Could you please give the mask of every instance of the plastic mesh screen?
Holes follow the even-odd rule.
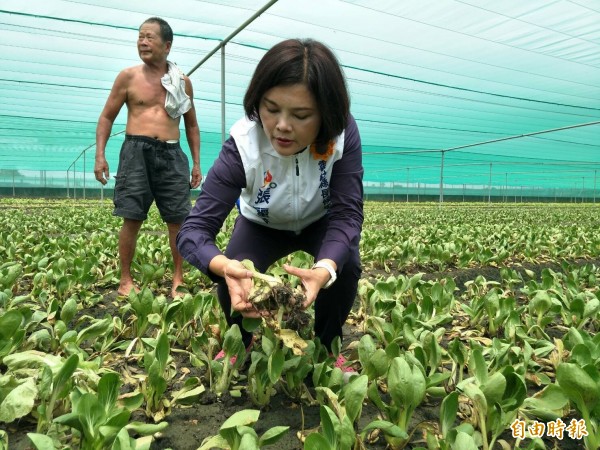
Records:
[[[242,114],[241,101],[254,69],[265,50],[288,37],[309,37],[321,40],[334,49],[344,68],[352,96],[352,112],[358,122],[363,141],[366,193],[399,195],[437,195],[442,181],[444,194],[488,196],[595,197],[600,190],[600,124],[600,9],[596,1],[580,0],[553,2],[533,0],[527,2],[486,0],[386,1],[280,0],[238,34],[225,48],[225,126],[227,130]],[[0,70],[0,188],[38,187],[55,188],[66,194],[66,188],[98,189],[93,173],[95,125],[117,73],[124,68],[139,63],[135,42],[139,25],[149,16],[161,16],[170,22],[176,35],[170,56],[186,73],[266,3],[262,1],[207,1],[177,0],[173,2],[33,0],[25,2],[5,2],[0,8],[0,50],[4,60]],[[201,133],[201,166],[206,175],[221,146],[221,55],[219,51],[191,74]],[[126,118],[125,107],[115,122],[106,155],[114,176]],[[503,141],[496,140],[553,129],[563,130]]]

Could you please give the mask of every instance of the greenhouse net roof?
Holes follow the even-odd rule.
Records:
[[[388,189],[446,185],[451,189],[537,189],[545,196],[557,195],[557,191],[600,192],[600,46],[600,4],[593,0],[427,0],[381,1],[355,0],[281,0],[277,1],[175,0],[169,2],[128,0],[32,0],[3,2],[0,11],[0,46],[3,62],[0,73],[0,185],[99,186],[93,176],[95,126],[118,71],[140,63],[136,48],[137,30],[146,17],[159,16],[170,22],[175,34],[170,59],[191,76],[201,132],[201,166],[205,175],[220,149],[222,138],[222,94],[226,130],[243,114],[241,102],[254,68],[266,50],[282,39],[295,37],[320,39],[334,50],[344,68],[351,93],[352,111],[358,123],[363,142],[366,189]],[[113,126],[107,152],[113,183],[126,117],[125,107]],[[225,74],[221,73],[221,50],[207,56],[265,5],[267,9],[228,41],[224,51]]]

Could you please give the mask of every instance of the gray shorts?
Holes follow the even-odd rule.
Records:
[[[114,204],[114,215],[133,220],[145,220],[153,201],[155,201],[164,222],[178,224],[183,222],[191,209],[190,190],[190,172],[188,158],[181,148],[179,143],[169,143],[144,136],[126,135],[125,140],[121,148],[117,173],[115,177]]]

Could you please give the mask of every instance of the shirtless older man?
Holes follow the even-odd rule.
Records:
[[[117,76],[97,124],[96,137],[95,178],[105,185],[109,176],[109,167],[105,157],[105,149],[113,124],[123,105],[127,105],[126,137],[120,152],[114,195],[114,215],[123,217],[123,224],[119,234],[119,253],[121,272],[118,294],[127,295],[133,289],[137,290],[131,274],[131,264],[134,256],[138,233],[151,205],[155,201],[163,220],[167,223],[170,245],[174,266],[171,295],[175,298],[177,289],[183,282],[182,259],[176,247],[176,237],[181,224],[191,208],[189,189],[199,186],[202,177],[199,159],[200,136],[193,100],[192,82],[173,64],[167,60],[173,41],[173,32],[168,23],[161,18],[153,17],[148,19],[141,25],[137,42],[138,52],[143,64],[124,69]],[[183,114],[186,135],[193,161],[190,180],[189,160],[179,145],[180,134],[179,123]]]

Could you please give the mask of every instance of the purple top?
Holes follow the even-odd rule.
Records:
[[[194,207],[183,223],[177,237],[177,246],[183,258],[204,273],[210,276],[208,266],[211,260],[223,252],[215,245],[215,238],[240,195],[242,189],[247,187],[244,167],[234,139],[230,137],[223,145],[221,152],[208,173]],[[356,122],[350,115],[345,133],[344,147],[342,158],[334,163],[329,186],[330,190],[331,207],[328,212],[328,225],[319,254],[315,256],[315,260],[327,258],[335,261],[340,272],[349,255],[350,249],[358,245],[363,221],[362,149],[360,136]]]

